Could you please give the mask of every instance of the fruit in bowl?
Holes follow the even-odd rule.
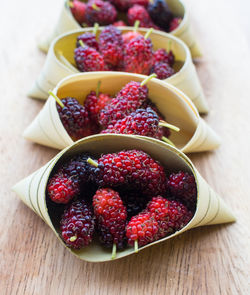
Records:
[[[130,16],[132,25],[137,20],[141,21],[140,27],[144,26],[147,28],[151,27],[164,34],[166,33],[164,29],[167,25],[167,32],[168,32],[184,41],[190,49],[191,53],[194,58],[202,56],[200,49],[195,39],[191,23],[189,12],[182,0],[165,0],[167,9],[167,15],[170,15],[171,19],[170,23],[168,18],[164,23],[163,28],[161,28],[161,23],[157,25],[153,20],[155,16],[148,10],[152,6],[157,8],[160,5],[162,1],[147,1],[141,0],[129,1],[125,0],[123,1],[105,1],[106,3],[111,5],[112,9],[106,14],[109,15],[111,11],[115,11],[112,16],[116,14],[118,18],[113,22],[108,23],[128,29],[129,24],[127,15],[129,9],[133,12]],[[52,41],[60,35],[73,30],[73,29],[88,28],[86,17],[86,6],[89,1],[71,0],[64,0],[58,21],[50,36],[43,38],[39,41],[39,48],[44,51],[47,52]],[[91,13],[95,12],[95,15],[102,15],[102,20],[105,15],[97,4],[92,2]],[[97,11],[93,10],[93,6]],[[143,13],[137,13],[141,11]]]
[[[51,94],[45,105],[37,116],[24,132],[24,137],[34,142],[55,148],[62,149],[83,137],[98,133],[131,134],[153,137],[167,141],[185,152],[191,152],[215,149],[219,145],[220,140],[213,130],[202,120],[192,102],[176,88],[158,79],[143,75],[121,72],[88,72],[75,74],[61,80]],[[135,90],[141,87],[131,87],[131,92],[121,91],[133,81],[137,82],[134,86],[145,83],[148,99],[142,98],[139,91],[139,101]],[[65,107],[63,102],[68,100],[76,103]],[[107,119],[108,113],[112,118],[111,122]],[[115,111],[119,111],[116,116]],[[76,129],[70,131],[69,128]],[[129,96],[133,97],[130,101]],[[124,99],[120,98],[125,95]]]
[[[174,30],[178,27],[182,20],[180,16],[174,14],[165,0],[111,0],[107,1],[97,0],[89,0],[84,2],[77,0],[67,1],[68,8],[69,7],[74,18],[82,27],[93,26],[95,22],[101,25],[106,25],[119,23],[120,26],[128,25],[133,26],[136,21],[140,20],[140,27],[150,28],[151,27],[155,29],[170,32]]]
[[[57,166],[50,175],[47,186],[47,201],[49,212],[52,201],[54,211],[58,203],[61,212],[63,206],[64,212],[57,221],[60,225],[60,236],[67,246],[73,249],[80,249],[91,244],[95,231],[102,246],[112,249],[112,258],[116,258],[116,252],[132,245],[137,253],[139,247],[143,246],[172,234],[186,226],[193,216],[196,208],[197,196],[195,177],[189,172],[180,171],[176,173],[170,170],[166,171],[164,166],[142,150],[132,149],[134,150],[122,150],[118,152],[99,155],[94,157],[84,153],[78,154]],[[91,186],[95,188],[86,193],[86,188]]]
[[[148,88],[146,85],[148,81],[156,76],[153,74],[140,82],[132,81],[128,83],[113,97],[106,93],[100,93],[101,82],[98,82],[97,89],[91,91],[86,97],[83,106],[76,98],[70,97],[59,99],[54,93],[50,92],[57,102],[57,110],[62,123],[64,127],[73,140],[75,141],[87,136],[99,133],[129,134],[132,135],[149,136],[173,144],[168,138],[170,135],[170,129],[178,132],[179,128],[168,123],[163,120],[163,116],[158,109],[152,102],[148,96]]]
[[[166,82],[178,87],[182,91],[194,102],[200,112],[205,113],[209,110],[193,63],[187,46],[180,40],[169,34],[155,30],[151,31],[146,28],[137,28],[138,21],[134,28],[128,27],[118,27],[122,33],[123,47],[127,47],[127,44],[131,41],[133,46],[129,47],[130,56],[126,57],[126,61],[135,60],[136,51],[132,52],[133,48],[138,48],[138,43],[133,40],[136,37],[146,36],[146,34],[150,32],[149,38],[153,46],[153,53],[160,49],[165,52],[164,56],[169,55],[167,59],[151,61],[152,53],[150,47],[147,46],[138,52],[142,61],[142,65],[136,63],[135,66],[128,65],[130,71],[147,70],[152,66],[154,67],[151,72],[157,72],[162,79],[166,74]],[[90,67],[94,65],[99,68],[103,66],[103,61],[98,64],[90,62],[90,58],[85,61],[89,61],[86,65],[82,58],[87,51],[94,53],[94,56],[98,56],[98,60],[103,60],[103,56],[99,48],[99,37],[102,31],[107,28],[88,28],[72,31],[62,35],[55,39],[52,44],[44,66],[40,74],[29,93],[29,96],[44,99],[49,97],[45,94],[62,79],[67,76],[79,72],[74,56],[74,52],[80,45],[80,37],[83,42],[85,47],[92,47],[97,51],[83,49],[79,49],[80,55],[79,59],[82,64],[80,66],[84,72],[86,67]],[[105,56],[104,65],[104,71],[125,71],[122,61],[124,58],[123,50],[118,51],[108,39],[104,38],[106,45],[101,48]],[[117,63],[117,56],[121,56],[121,62]],[[150,46],[150,42],[144,42],[145,44]],[[116,44],[120,45],[122,41],[118,41]],[[144,62],[143,58],[145,55],[147,59]]]
[[[74,51],[74,59],[78,70],[82,72],[97,71],[120,71],[129,72],[147,75],[151,73],[156,73],[158,79],[167,79],[176,73],[173,67],[175,63],[175,57],[170,45],[168,51],[162,48],[153,51],[153,45],[150,36],[152,29],[149,30],[144,36],[136,31],[140,22],[137,22],[133,31],[122,34],[122,31],[112,25],[105,27],[101,32],[98,39],[95,34],[87,32],[82,34],[77,37],[76,47]]]
[[[80,259],[92,262],[101,262],[124,257],[172,238],[194,227],[235,221],[235,218],[224,202],[211,188],[200,175],[189,159],[179,150],[161,141],[150,138],[127,135],[101,134],[84,138],[76,142],[62,151],[41,168],[14,186],[13,190],[19,195],[23,202],[38,214],[49,226],[60,241],[69,251]]]

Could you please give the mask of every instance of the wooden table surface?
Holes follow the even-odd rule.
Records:
[[[1,49],[0,53],[1,77],[0,121],[1,125],[0,140],[1,144],[0,167],[1,194],[0,201],[0,294],[30,295],[35,294],[65,294],[69,295],[90,294],[111,295],[140,294],[203,294],[215,295],[222,294],[249,294],[250,268],[250,192],[249,188],[250,178],[249,142],[250,128],[250,84],[249,80],[250,58],[250,24],[249,15],[250,5],[248,1],[218,0],[202,1],[190,0],[186,1],[191,14],[194,29],[204,54],[197,66],[198,71],[211,111],[204,119],[222,136],[223,144],[216,152],[195,154],[190,156],[200,172],[208,182],[225,200],[230,205],[238,219],[236,224],[209,226],[192,230],[169,241],[118,261],[107,263],[94,264],[80,261],[63,248],[47,225],[18,199],[16,195],[10,190],[12,185],[44,164],[56,154],[55,150],[25,142],[21,135],[24,129],[31,121],[42,107],[43,103],[27,98],[26,93],[41,69],[46,56],[37,49],[36,42],[43,32],[52,29],[63,1],[48,1],[14,0],[1,3],[0,17],[1,33]]]

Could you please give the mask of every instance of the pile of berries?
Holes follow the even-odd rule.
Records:
[[[53,214],[60,226],[60,234],[62,239],[69,248],[79,249],[92,243],[95,232],[99,237],[99,241],[104,247],[112,249],[112,258],[115,258],[116,252],[130,246],[134,246],[136,251],[140,247],[170,235],[186,226],[192,218],[196,210],[197,193],[195,179],[191,173],[182,171],[175,173],[170,173],[157,161],[142,150],[124,150],[116,153],[102,154],[97,160],[88,154],[79,154],[56,166],[52,172],[48,181],[46,195],[49,214]]]
[[[76,98],[68,97],[60,99],[51,92],[49,93],[57,100],[57,108],[59,116],[63,125],[70,136],[74,141],[90,135],[101,133],[126,134],[133,135],[138,135],[151,137],[171,143],[168,138],[170,135],[170,129],[179,130],[178,128],[165,122],[156,105],[153,104],[148,97],[148,88],[145,84],[156,75],[153,74],[140,83],[133,81],[126,84],[118,93],[114,98],[108,94],[100,92],[100,84],[99,82],[96,91],[91,91],[87,96],[82,106]]]
[[[149,30],[145,36],[142,35],[136,31],[130,32],[123,34],[117,27],[110,25],[104,28],[97,39],[95,33],[85,33],[77,37],[76,48],[74,51],[74,55],[75,63],[79,71],[83,72],[94,71],[122,71],[148,75],[151,73],[155,73],[159,79],[166,79],[175,73],[173,67],[175,60],[174,54],[171,50],[159,49],[154,52],[152,42],[149,36],[152,30]]]
[[[181,22],[182,18],[173,14],[169,8],[165,0],[109,0],[105,1],[99,0],[88,0],[87,3],[77,0],[70,0],[68,4],[74,17],[79,24],[84,27],[89,26],[93,26],[95,22],[102,26],[112,24],[116,26],[126,26],[128,25],[133,26],[138,19],[141,27],[149,28],[153,28],[167,32],[171,32],[177,28]]]

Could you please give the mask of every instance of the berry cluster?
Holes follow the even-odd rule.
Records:
[[[157,194],[165,194],[167,190],[167,180],[164,169],[160,164],[144,152],[136,150],[130,150],[128,151],[122,151],[118,153],[107,154],[102,156],[97,162],[89,161],[89,163],[96,167],[93,172],[95,180],[99,186],[104,187],[111,186],[117,188],[126,187],[130,187],[134,189],[143,191],[145,195],[150,196]]]
[[[180,173],[175,174],[175,173],[170,175],[168,180],[168,184],[167,184],[169,191],[170,195],[174,197],[177,200],[181,200],[189,209],[193,211],[195,209],[194,205],[195,205],[196,188],[194,176],[189,174],[182,171],[178,172]]]
[[[122,119],[126,116],[135,111],[136,109],[141,107],[143,103],[147,100],[148,96],[148,88],[142,83],[132,81],[125,85],[120,91],[115,98],[112,99],[109,104],[108,104],[100,111],[99,115],[99,119],[100,123],[105,129],[110,123],[114,124],[118,120]]]
[[[165,79],[171,76],[175,73],[173,67],[175,60],[174,54],[171,50],[159,49],[154,52],[152,42],[149,36],[151,32],[150,29],[144,37],[136,31],[126,33],[122,35],[121,31],[116,27],[110,24],[101,31],[98,41],[94,33],[85,33],[77,37],[76,48],[74,52],[75,63],[80,72],[95,71],[122,71],[148,75],[151,73],[155,73],[159,79]],[[138,23],[134,24],[137,28]]]
[[[120,90],[116,96],[112,98],[110,95],[100,92],[100,84],[99,82],[96,91],[91,91],[87,96],[82,106],[77,99],[68,97],[61,100],[51,92],[50,93],[56,100],[58,113],[64,127],[73,140],[77,140],[86,136],[99,133],[131,134],[151,137],[169,142],[170,133],[169,129],[179,130],[178,128],[165,122],[162,116],[155,105],[148,99],[148,89],[145,84],[155,75],[151,75],[141,83],[133,81],[129,82]]]
[[[65,211],[61,218],[60,225],[61,235],[63,239],[67,246],[75,249],[79,249],[91,243],[93,237],[95,225],[95,221],[94,216],[91,209],[87,205],[84,200],[80,200],[72,203],[70,207]]]
[[[93,26],[95,22],[103,26],[106,25],[112,24],[116,26],[124,26],[129,25],[133,26],[138,19],[141,27],[150,28],[170,32],[176,29],[182,21],[182,18],[173,14],[169,8],[165,0],[109,0],[105,1],[99,0],[89,0],[85,3],[79,0],[70,0],[68,4],[75,19],[82,26]],[[117,21],[120,11],[127,17]]]
[[[132,134],[136,135],[147,136],[157,138],[157,137],[159,133],[159,118],[157,114],[149,107],[146,109],[138,109],[134,112],[131,113],[124,118],[120,120],[117,120],[114,125],[111,124],[104,130],[100,133],[105,133],[128,134]]]
[[[128,244],[132,246],[134,245],[136,250],[138,246],[143,246],[167,236],[184,227],[191,219],[193,215],[184,205],[176,201],[171,201],[159,196],[156,197],[153,197],[151,201],[147,205],[146,209],[141,213],[131,218],[126,228],[126,235],[128,239]]]
[[[170,235],[186,226],[193,216],[195,211],[197,196],[196,185],[194,176],[187,172],[181,171],[177,173],[171,173],[168,178],[165,169],[162,165],[142,150],[125,150],[120,152],[101,155],[97,160],[91,158],[89,154],[80,154],[56,166],[49,179],[47,186],[47,204],[49,211],[54,214],[53,221],[57,218],[60,225],[61,237],[67,246],[74,249],[79,249],[90,244],[95,232],[99,237],[100,243],[107,248],[112,248],[112,258],[115,258],[116,250],[122,250],[128,246],[134,246],[136,251],[140,247]],[[59,214],[64,205],[64,213]],[[58,213],[56,210],[56,206],[60,206]],[[89,187],[95,188],[90,191]]]
[[[119,249],[123,249],[126,245],[126,238],[125,231],[127,214],[126,209],[119,195],[119,193],[109,188],[102,188],[97,190],[93,198],[93,206],[95,215],[97,219],[98,227],[99,234],[101,243],[106,247],[109,248],[113,247],[114,244]]]
[[[89,118],[88,113],[85,107],[79,104],[79,103],[75,98],[67,97],[61,100],[62,105],[58,104],[56,106],[62,123],[66,130],[73,140],[77,140],[84,137],[92,134],[92,125]]]
[[[74,157],[70,160],[63,164],[50,179],[48,183],[47,189],[47,193],[49,197],[53,202],[61,204],[67,204],[73,199],[78,197],[82,188],[86,186],[86,184],[92,182],[92,166],[88,164],[87,160],[89,156],[87,153],[86,155],[82,155]]]

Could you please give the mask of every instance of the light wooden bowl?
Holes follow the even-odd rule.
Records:
[[[193,104],[186,95],[166,82],[156,79],[152,79],[147,84],[149,91],[149,97],[157,106],[160,111],[168,122],[177,126],[181,129],[180,132],[172,132],[170,138],[179,149],[186,153],[193,152],[211,150],[215,149],[220,144],[220,140],[216,134],[205,122],[201,117]],[[88,73],[81,73],[66,77],[55,87],[54,92],[60,99],[68,96],[77,98],[81,104],[90,91],[96,89],[98,81],[101,81],[101,92],[107,93],[114,95],[118,93],[121,88],[131,81],[140,81],[145,80],[146,76],[135,74],[119,72],[92,72]],[[41,111],[24,133],[25,138],[38,143],[60,149],[64,148],[74,142],[72,140],[66,131],[59,117],[54,98],[50,97]]]
[[[195,39],[192,27],[191,25],[189,13],[185,5],[182,1],[178,0],[166,0],[172,12],[177,16],[181,17],[182,21],[176,30],[172,31],[171,34],[179,38],[185,42],[189,48],[194,58],[201,56],[201,52],[199,47]],[[80,29],[81,27],[75,19],[72,14],[67,4],[67,1],[65,0],[60,13],[58,21],[52,33],[49,37],[45,36],[39,43],[39,48],[45,52],[47,52],[52,41],[58,36],[72,30]]]
[[[68,75],[79,72],[75,66],[74,55],[74,50],[76,46],[76,42],[77,36],[93,30],[93,28],[86,28],[65,33],[56,38],[52,43],[46,59],[45,64],[39,76],[28,95],[35,98],[46,99],[48,98],[48,91],[56,86],[59,81]],[[184,92],[195,104],[199,112],[204,113],[208,113],[208,107],[199,79],[188,48],[181,40],[171,35],[155,30],[150,35],[153,44],[154,50],[161,48],[168,50],[169,42],[171,42],[171,48],[176,58],[176,62],[174,66],[176,71],[174,75],[164,80]],[[131,27],[121,27],[122,34],[131,31]],[[141,28],[137,30],[143,35],[149,30]],[[97,37],[103,28],[103,27],[100,27],[97,32]]]
[[[167,144],[154,139],[144,138],[125,135],[110,135],[107,134],[88,137],[77,142],[62,151],[43,167],[25,179],[20,182],[12,189],[17,193],[24,203],[37,213],[50,227],[57,237],[68,250],[82,260],[93,262],[111,261],[111,252],[102,247],[98,241],[93,241],[89,246],[79,250],[72,250],[63,243],[60,237],[58,229],[51,215],[51,211],[46,202],[46,187],[51,173],[54,167],[61,163],[66,159],[79,153],[90,152],[95,156],[99,156],[104,153],[117,152],[122,150],[137,149],[142,150],[150,155],[161,163],[169,172],[181,170],[192,173],[195,177],[197,188],[197,207],[195,215],[189,223],[182,229],[169,236],[140,248],[139,251],[172,238],[188,230],[198,226],[230,222],[235,221],[235,218],[223,201],[210,187],[200,175],[191,162],[183,153]],[[125,250],[117,252],[116,260],[134,253],[134,249],[128,246]]]

